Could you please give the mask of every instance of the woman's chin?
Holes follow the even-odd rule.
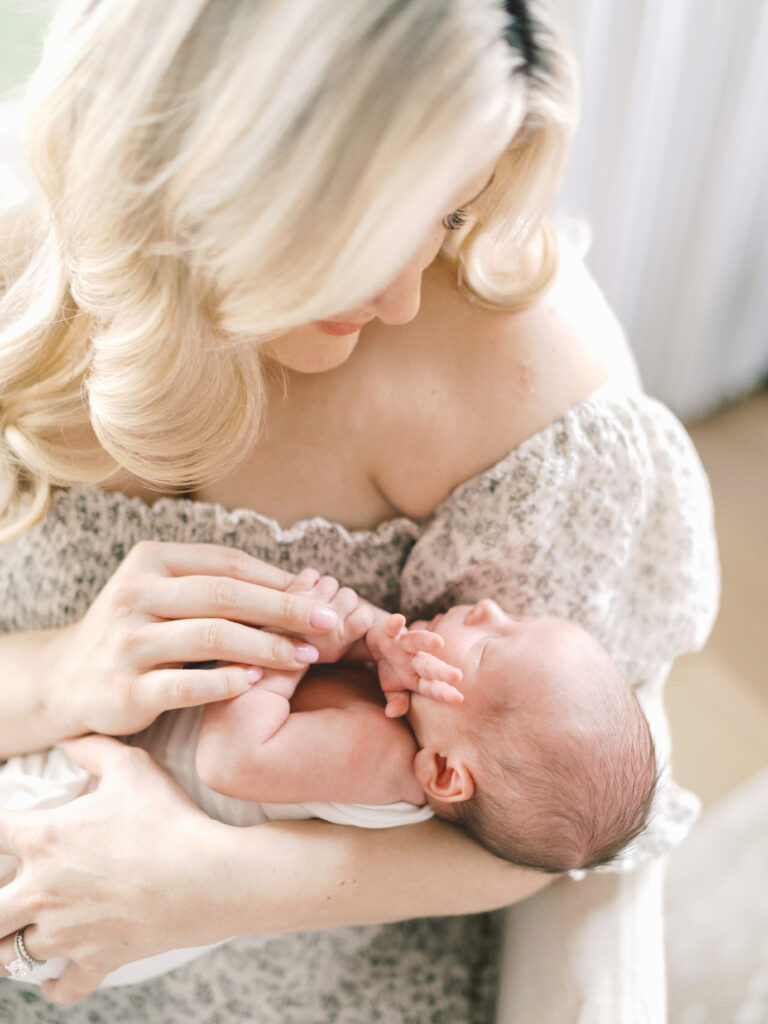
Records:
[[[276,339],[264,346],[265,353],[286,369],[303,373],[322,373],[333,369],[343,364],[349,357],[356,346],[360,336],[360,331],[348,335],[336,336],[329,335],[313,325],[310,325],[282,338]]]

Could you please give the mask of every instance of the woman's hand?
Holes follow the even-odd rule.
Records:
[[[141,542],[133,548],[80,622],[61,630],[52,648],[55,670],[50,696],[60,720],[69,724],[64,736],[91,732],[124,735],[143,730],[164,710],[218,701],[240,695],[261,676],[258,666],[294,670],[317,659],[317,650],[305,640],[336,625],[336,611],[305,595],[284,593],[294,576],[235,549],[217,545]],[[269,632],[260,627],[273,627],[300,637]],[[221,662],[210,668],[187,664],[197,662]]]
[[[209,834],[227,828],[207,818],[168,775],[146,753],[109,738],[92,735],[63,745],[71,759],[102,779],[96,792],[54,809],[29,812],[0,811],[0,852],[14,854],[22,864],[16,878],[0,891],[0,965],[14,960],[13,937],[17,929],[25,927],[24,940],[31,957],[43,960],[62,955],[71,961],[59,980],[43,982],[43,992],[56,1003],[67,1004],[86,997],[111,970],[125,963],[171,949],[205,944],[229,937],[227,913],[215,882],[227,866],[207,854]]]

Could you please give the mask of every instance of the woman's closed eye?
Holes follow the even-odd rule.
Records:
[[[467,207],[461,207],[446,216],[442,222],[442,226],[447,230],[457,230],[466,223],[467,217]]]
[[[466,223],[468,215],[468,207],[483,195],[493,182],[495,177],[494,173],[479,193],[461,207],[446,216],[442,221],[442,226],[447,230],[457,230]]]

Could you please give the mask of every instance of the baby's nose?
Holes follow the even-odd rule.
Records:
[[[477,602],[470,610],[465,620],[465,624],[470,625],[480,624],[484,622],[494,621],[504,617],[504,612],[494,600],[489,598],[485,598]]]

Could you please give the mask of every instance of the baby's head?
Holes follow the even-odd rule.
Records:
[[[409,720],[420,746],[413,768],[436,814],[463,827],[493,853],[515,863],[553,872],[594,866],[611,859],[642,830],[650,809],[657,777],[653,743],[646,719],[634,694],[599,643],[577,625],[546,617],[511,617],[490,599],[471,606],[457,606],[432,620],[430,627],[445,639],[441,658],[462,669],[463,704],[449,704],[412,694]]]

